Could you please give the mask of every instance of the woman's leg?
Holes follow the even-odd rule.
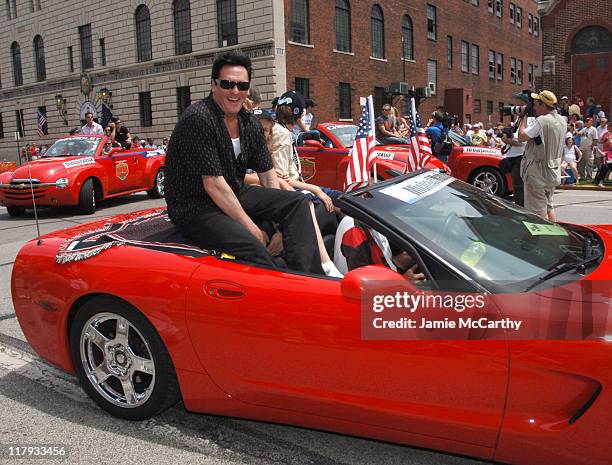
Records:
[[[577,167],[577,165],[575,162],[570,164],[571,169],[574,177],[577,183],[580,178],[579,175]]]
[[[310,202],[310,209],[313,221],[315,228],[315,233],[321,261],[323,268],[327,276],[339,277],[343,276],[337,269],[333,263],[327,252],[321,233],[320,228],[316,216],[314,206],[312,202]]]

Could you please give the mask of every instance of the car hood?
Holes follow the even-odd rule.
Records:
[[[22,165],[13,171],[9,181],[17,179],[37,179],[43,182],[55,182],[57,178],[67,174],[69,171],[82,169],[84,167],[95,164],[94,157],[60,157],[46,158],[42,158]]]

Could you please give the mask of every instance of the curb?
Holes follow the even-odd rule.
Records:
[[[597,191],[607,191],[612,192],[612,184],[607,184],[602,187],[595,185],[590,185],[586,184],[580,185],[573,184],[565,185],[563,184],[556,187],[556,189],[565,190],[574,190]]]

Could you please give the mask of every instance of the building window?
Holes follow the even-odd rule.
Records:
[[[427,38],[430,40],[436,40],[437,36],[437,30],[436,7],[428,4],[427,7]]]
[[[522,8],[517,6],[515,8],[515,23],[518,28],[522,28]]]
[[[135,14],[136,37],[137,57],[137,61],[140,62],[150,61],[152,58],[152,50],[151,27],[150,13],[149,8],[145,5],[141,5],[137,7]]]
[[[339,110],[338,115],[340,119],[352,119],[351,102],[351,88],[349,83],[339,83],[338,89],[339,105]]]
[[[481,112],[481,100],[479,99],[474,99],[473,104],[473,112],[476,113],[480,114]]]
[[[522,84],[523,82],[523,62],[522,60],[518,60],[517,63],[517,84]]]
[[[6,0],[6,19],[9,20],[13,19],[12,16],[12,14],[10,0]]]
[[[292,0],[291,5],[291,40],[298,43],[309,44],[309,4],[308,0]]]
[[[20,139],[21,138],[25,136],[24,125],[23,111],[24,110],[20,109],[19,110],[15,110],[16,126],[16,131],[19,135]]]
[[[533,64],[528,64],[528,84],[531,88],[533,87],[534,77],[534,68]]]
[[[530,14],[528,14],[528,32],[531,33],[533,32],[533,16],[530,12]]]
[[[151,92],[139,92],[140,123],[140,127],[149,127],[153,126],[152,117]]]
[[[238,44],[237,21],[236,0],[217,0],[217,19],[219,47],[223,47]]]
[[[36,78],[38,82],[45,81],[46,79],[46,68],[44,47],[44,43],[42,37],[38,34],[34,39],[34,52],[35,58]]]
[[[93,52],[92,37],[91,24],[87,24],[79,27],[78,29],[79,33],[81,52],[81,68],[84,70],[93,68]]]
[[[487,5],[488,12],[492,14],[494,11],[494,0],[488,0],[488,7]]]
[[[487,100],[487,113],[488,115],[492,115],[493,113],[493,101]]]
[[[16,19],[18,16],[17,8],[17,4],[16,0],[11,0],[10,3],[11,5],[12,19]]]
[[[533,19],[533,33],[536,37],[539,36],[539,21],[535,16]]]
[[[371,44],[371,49],[372,57],[379,58],[385,58],[384,29],[384,20],[382,10],[379,5],[373,5],[371,12],[371,33],[372,37]]]
[[[432,95],[435,95],[437,90],[437,61],[433,60],[427,60],[427,70],[428,86],[430,87]]]
[[[37,11],[40,11],[42,7],[41,6],[41,0],[35,0],[36,8]]]
[[[413,25],[412,20],[409,15],[404,15],[402,25],[402,29],[403,55],[404,59],[409,60],[414,60],[413,37]]]
[[[175,45],[175,53],[178,55],[187,54],[192,52],[191,14],[190,4],[189,0],[175,0],[173,6],[174,31]]]
[[[70,72],[74,72],[75,71],[74,66],[73,47],[71,46],[69,47],[67,47],[67,54],[69,69]]]
[[[299,93],[305,98],[310,98],[310,84],[309,79],[305,78],[297,77],[295,79],[295,87],[294,85],[295,90]]]
[[[33,13],[35,11],[34,0],[29,0],[30,8],[30,12]]]
[[[180,119],[183,112],[190,106],[191,102],[191,95],[189,86],[185,86],[183,87],[179,87],[175,90],[177,90],[177,114]]]
[[[472,43],[471,48],[471,70],[472,74],[477,75],[479,74],[479,46]]]
[[[494,79],[495,79],[495,52],[490,50],[489,49],[488,58],[489,74],[489,78]]]
[[[352,48],[351,39],[351,23],[350,6],[348,0],[336,0],[335,15],[336,37],[336,49],[340,51],[350,52]]]
[[[479,6],[479,0],[471,0],[472,5],[477,6]]]
[[[516,83],[516,59],[512,57],[511,56],[510,65],[510,82],[512,83]]]
[[[0,115],[0,139],[2,139],[5,137],[4,133],[3,116],[1,112]]]
[[[100,62],[101,66],[106,66],[106,57],[105,40],[106,39],[102,38],[100,40],[99,38],[100,54]]]
[[[374,106],[374,110],[376,114],[381,114],[382,112],[382,107],[385,102],[385,96],[386,96],[384,87],[375,87],[373,93]]]
[[[512,3],[510,3],[509,6],[509,15],[510,23],[513,24],[515,23],[515,5]]]
[[[13,69],[14,86],[19,86],[23,85],[23,81],[22,68],[20,47],[17,42],[13,42],[11,46],[11,50]]]
[[[453,41],[452,36],[447,36],[447,56],[448,68],[449,70],[453,68]]]
[[[504,68],[503,61],[504,55],[498,52],[497,57],[497,79],[499,80],[503,80],[503,76]]]
[[[503,15],[503,0],[495,0],[496,8],[496,14],[498,17],[502,17]]]
[[[465,41],[461,41],[461,71],[466,73],[469,72],[469,43]]]
[[[46,106],[42,106],[37,108],[37,129],[39,136],[49,135],[48,134],[47,113]]]

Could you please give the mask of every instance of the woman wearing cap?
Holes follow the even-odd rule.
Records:
[[[576,183],[578,183],[580,177],[578,171],[577,165],[581,160],[583,155],[579,148],[574,145],[572,132],[568,132],[566,135],[565,143],[564,147],[563,160],[561,164],[562,175],[566,175],[565,169],[569,166],[571,170]]]

